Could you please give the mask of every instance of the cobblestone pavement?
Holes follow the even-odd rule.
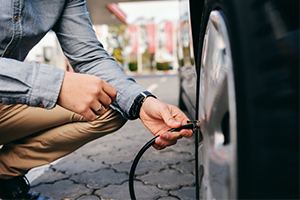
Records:
[[[126,199],[130,199],[128,185],[129,173],[131,164],[137,153],[143,145],[153,137],[152,135],[139,120],[127,122],[123,128],[116,132],[94,141],[84,146],[73,153],[65,157],[56,164],[52,166],[36,180],[31,183],[31,190],[52,198],[56,200],[65,199],[79,200]],[[186,200],[191,199],[195,199],[195,183],[194,160],[194,138],[183,138],[174,146],[158,151],[151,147],[145,153],[141,159],[136,169],[136,178],[134,183],[136,196],[137,199],[153,199],[166,200],[181,199]]]

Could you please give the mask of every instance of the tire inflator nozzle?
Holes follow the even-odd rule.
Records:
[[[196,120],[194,121],[187,121],[188,124],[182,125],[181,127],[177,128],[173,128],[167,131],[170,132],[177,132],[182,130],[183,129],[190,129],[194,130],[200,128],[200,122]]]

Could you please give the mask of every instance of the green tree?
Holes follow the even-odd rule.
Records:
[[[122,63],[124,62],[124,59],[122,54],[124,47],[128,46],[130,41],[129,40],[129,36],[126,31],[127,31],[127,25],[123,24],[121,25],[110,25],[108,31],[110,35],[110,37],[108,37],[108,49],[112,49],[112,55],[116,60],[117,62]]]

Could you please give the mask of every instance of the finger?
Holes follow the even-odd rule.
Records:
[[[99,102],[97,108],[98,109],[93,109],[93,111],[94,111],[96,115],[101,115],[105,113],[106,111],[105,107]]]
[[[155,143],[157,146],[164,147],[176,144],[177,143],[177,139],[171,140],[166,140],[160,137],[158,137],[155,141]]]
[[[104,92],[103,92],[99,94],[98,99],[101,103],[106,109],[109,107],[112,102],[111,98]]]
[[[181,122],[176,121],[173,117],[168,107],[166,105],[161,112],[161,115],[164,121],[169,127],[173,128],[177,128],[181,126]]]
[[[117,91],[113,86],[106,82],[104,82],[103,86],[103,90],[108,96],[111,100],[111,102],[115,102],[116,100],[117,95]]]
[[[193,135],[193,131],[191,130],[187,130],[185,129],[180,131],[180,135],[184,137],[189,138]]]
[[[172,140],[180,138],[181,136],[179,132],[166,132],[162,134],[161,133],[160,137],[165,140]]]
[[[86,109],[84,112],[80,113],[78,114],[80,114],[84,117],[89,121],[94,121],[96,119],[97,115],[90,109]]]
[[[153,147],[157,150],[161,150],[166,148],[167,147],[163,147],[156,144],[153,144]]]
[[[102,105],[101,103],[100,106],[96,111],[96,112],[100,112],[101,111],[103,106]]]

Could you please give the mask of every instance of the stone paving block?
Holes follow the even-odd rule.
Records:
[[[140,149],[144,146],[147,141],[132,140],[128,140],[131,141],[126,144],[126,143],[121,144],[119,149],[125,149],[129,152],[133,152],[133,153],[137,154]]]
[[[105,199],[124,200],[130,200],[130,198],[128,182],[126,182],[121,185],[111,185],[105,188],[96,191],[95,194],[102,196],[100,197]],[[162,190],[159,189],[155,186],[145,185],[139,181],[135,181],[134,183],[134,187],[135,195],[137,199],[143,199],[147,200],[156,199],[161,196],[167,196],[169,192]]]
[[[194,158],[191,154],[187,153],[179,153],[174,151],[170,148],[165,150],[159,151],[155,151],[152,153],[151,154],[147,154],[145,153],[144,157],[152,161],[159,161],[168,164],[175,164],[180,162],[193,160]]]
[[[38,192],[42,194],[55,200],[70,199],[72,200],[79,196],[83,194],[89,194],[93,191],[81,184],[76,184],[72,181],[68,180],[63,180],[61,181],[56,182],[53,184],[43,184],[36,187],[33,187],[32,190],[34,192]]]
[[[128,148],[123,148],[122,151],[125,151],[132,154],[133,158],[136,156],[141,149],[146,143],[145,141],[145,143],[133,145],[131,146],[126,147]],[[151,149],[155,149],[152,147],[150,147],[147,151],[147,153],[151,151]]]
[[[36,179],[30,184],[32,187],[43,183],[53,183],[59,180],[66,179],[70,177],[70,175],[68,175],[58,172],[54,172],[54,171],[50,169],[46,171],[40,176]]]
[[[108,166],[100,162],[95,162],[92,160],[82,156],[77,157],[73,155],[72,154],[72,159],[68,159],[63,161],[64,162],[60,162],[50,168],[63,172],[67,174],[79,174],[88,171],[92,172],[97,170],[100,169],[107,168]]]
[[[135,171],[135,175],[142,175],[147,173],[151,171],[152,172],[157,172],[167,167],[167,166],[164,165],[158,162],[145,160],[140,160],[140,161],[137,166]],[[111,167],[116,170],[118,172],[125,172],[129,174],[130,172],[131,167],[132,163],[122,163],[114,165]]]
[[[140,142],[142,144],[144,144],[154,137],[154,136],[148,129],[143,128],[136,130],[132,130],[136,132],[134,133],[136,134],[126,133],[126,139],[129,139],[133,141]]]
[[[92,161],[104,163],[105,160],[110,159],[115,156],[111,153],[114,152],[118,151],[115,149],[111,149],[113,150],[105,151],[101,151],[101,153],[96,155],[93,155],[89,156],[89,159],[94,160]]]
[[[131,130],[126,130],[125,134],[123,135],[127,137],[125,138],[134,141],[139,141],[143,143],[145,143],[154,137],[154,135],[142,124],[140,128],[136,128]]]
[[[126,137],[121,137],[121,136],[115,133],[113,133],[113,134],[101,139],[100,140],[99,144],[109,144],[109,147],[115,148],[122,144],[122,143],[126,143],[131,141],[131,140],[124,138]]]
[[[124,138],[129,139],[135,141],[140,141],[145,142],[153,137],[153,135],[143,124],[140,120],[135,120],[133,121],[129,121],[117,132],[118,134],[121,133],[121,136]]]
[[[100,154],[100,153],[105,151],[109,152],[113,150],[114,148],[110,145],[106,143],[102,142],[103,138],[100,138],[96,140],[91,142],[80,148],[76,151],[86,156],[96,155]]]
[[[183,173],[195,173],[195,163],[194,161],[190,161],[188,162],[182,162],[175,165],[172,165],[172,168],[174,168],[178,170]]]
[[[78,198],[75,199],[77,200],[100,200],[100,197],[93,195],[84,195]]]
[[[137,150],[135,151],[137,151],[144,146],[144,142],[126,139],[123,138],[119,140],[115,140],[112,145],[114,148],[118,150],[123,149],[127,149],[127,148],[129,149],[133,147]]]
[[[195,141],[195,137],[193,134],[190,138],[186,138],[184,137],[181,139],[177,141],[177,144],[181,145],[188,146],[194,145]]]
[[[185,152],[189,153],[193,155],[195,154],[195,146],[194,141],[196,141],[192,138],[183,138],[179,140],[178,140],[176,144],[177,145],[175,145],[171,147],[173,151],[180,152],[178,153]]]
[[[184,200],[196,200],[196,192],[195,187],[182,187],[181,189],[174,191],[170,191],[170,194],[177,196],[181,199]]]
[[[132,162],[133,160],[133,156],[131,155],[129,155],[123,152],[121,152],[117,155],[111,155],[108,157],[103,157],[100,155],[91,157],[91,159],[95,160],[97,162],[101,162],[106,165],[112,165],[119,164],[125,162]]]
[[[86,156],[82,155],[81,153],[76,151],[77,152],[74,152],[70,154],[63,157],[58,163],[61,163],[73,161],[79,159],[86,159]]]
[[[125,173],[116,173],[114,170],[110,169],[102,169],[96,172],[87,172],[82,174],[70,176],[72,177],[70,179],[80,183],[86,184],[88,186],[87,187],[95,189],[101,188],[106,186],[110,184],[121,184],[126,180],[128,180],[128,175]]]
[[[169,196],[165,197],[161,197],[156,200],[177,200],[180,198]]]
[[[153,173],[140,176],[137,176],[136,179],[140,180],[146,184],[155,185],[156,185],[160,188],[166,190],[173,190],[178,189],[182,186],[187,186],[194,185],[195,181],[195,177],[193,175],[186,173],[180,173],[179,171],[172,169],[167,169],[157,173]]]
[[[89,158],[97,162],[102,162],[107,165],[112,165],[126,162],[128,163],[133,161],[135,157],[135,153],[133,152],[129,152],[125,150],[121,149],[123,150],[117,150],[110,152],[109,153],[105,155],[101,154],[100,155],[92,156]]]
[[[137,154],[138,151],[144,146],[144,142],[138,141],[126,140],[122,140],[124,141],[117,141],[111,146],[114,146],[114,150],[110,151],[111,154],[118,154],[118,152],[122,150],[122,151],[126,150],[127,152],[132,154],[133,155]]]

